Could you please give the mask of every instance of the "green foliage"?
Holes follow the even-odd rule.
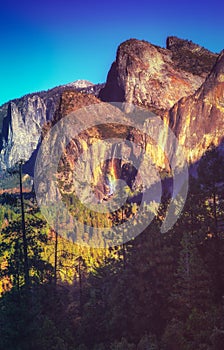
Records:
[[[0,257],[7,262],[4,270],[2,270],[0,276],[8,276],[12,278],[13,286],[20,290],[24,283],[24,262],[23,241],[21,223],[21,219],[14,220],[4,228],[2,230],[1,235],[3,243],[2,243],[0,251]],[[30,275],[32,283],[37,283],[47,281],[50,277],[52,270],[52,266],[41,257],[42,250],[41,245],[47,243],[47,237],[44,231],[45,223],[41,219],[28,216],[26,222],[26,231],[28,247],[28,254]]]
[[[217,223],[224,217],[223,198],[222,170],[217,168],[224,163],[214,149],[211,157],[209,152],[199,168],[199,179],[190,178],[190,190],[183,212],[175,226],[165,234],[160,234],[160,226],[165,214],[166,203],[164,202],[155,220],[135,239],[126,244],[108,249],[95,249],[74,244],[65,238],[59,237],[56,251],[56,234],[48,227],[35,207],[30,211],[27,199],[26,227],[31,284],[29,292],[24,289],[24,275],[21,219],[16,201],[10,196],[2,197],[0,212],[1,226],[0,247],[1,278],[10,278],[12,285],[10,291],[3,293],[0,299],[0,349],[19,350],[57,350],[120,350],[124,349],[143,350],[218,350],[223,348],[224,332],[223,310],[224,280],[224,232]],[[79,210],[78,215],[82,216],[83,222],[96,225],[107,225],[110,219],[115,226],[130,215],[138,213],[138,206],[128,206],[116,212],[112,218],[91,215],[78,204]],[[55,252],[57,253],[56,284],[52,283],[55,278],[53,267],[55,263]],[[69,210],[74,211],[74,207],[68,196],[67,203]],[[81,238],[89,240],[89,236],[85,237],[86,232],[78,232]],[[206,172],[204,164],[208,164]]]
[[[196,307],[203,311],[205,311],[211,299],[211,295],[210,291],[211,283],[209,274],[206,270],[206,268],[196,245],[195,238],[188,233],[184,233],[181,243],[182,247],[180,254],[179,262],[172,293],[171,294],[171,299],[173,304],[174,312],[179,314],[183,319],[189,314],[190,310]]]

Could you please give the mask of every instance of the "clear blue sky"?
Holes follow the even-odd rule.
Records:
[[[202,45],[215,52],[220,52],[224,47],[224,35],[223,5],[221,0],[206,1],[196,0],[183,1],[179,0],[161,1],[140,0],[130,1],[115,0],[110,2],[94,0],[90,1],[70,0],[59,1],[45,0],[34,1],[30,0],[10,0],[1,3],[0,12],[0,77],[1,81],[0,96],[0,104],[23,95],[27,93],[51,88],[58,85],[74,81],[78,79],[86,79],[95,83],[104,82],[111,64],[115,58],[117,46],[123,41],[132,37],[146,40],[164,47],[167,35],[174,35],[191,40]]]

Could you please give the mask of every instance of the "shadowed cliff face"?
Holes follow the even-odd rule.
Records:
[[[104,101],[123,101],[146,107],[161,114],[165,110],[169,109],[181,98],[189,95],[195,92],[204,81],[215,62],[217,55],[210,52],[193,43],[173,37],[167,39],[167,49],[160,48],[145,41],[131,39],[121,44],[118,49],[116,60],[112,65],[108,75],[106,85],[100,92],[99,97]]]
[[[10,102],[7,106],[7,113],[2,122],[2,128],[0,136],[1,141],[0,158],[0,170],[11,168],[21,159],[28,160],[31,156],[33,152],[37,147],[40,140],[41,130],[42,126],[46,121],[47,115],[45,102],[38,96],[33,96],[22,100],[18,103],[14,102]]]
[[[167,116],[171,127],[174,131],[178,138],[180,143],[186,148],[187,158],[193,162],[198,160],[211,144],[218,146],[223,141],[224,131],[224,52],[222,52],[218,58],[216,63],[208,77],[199,89],[192,95],[179,101],[173,107],[170,111]]]

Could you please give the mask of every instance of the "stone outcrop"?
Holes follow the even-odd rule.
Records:
[[[211,144],[218,147],[223,140],[224,134],[224,50],[218,58],[215,65],[205,81],[199,89],[191,96],[183,98],[175,104],[169,112],[167,116],[170,126],[177,136],[180,143],[186,148],[187,158],[193,162],[198,161]]]
[[[204,78],[208,75],[216,61],[218,55],[204,48],[199,45],[192,42],[193,41],[185,40],[181,39],[174,36],[171,36],[167,38],[166,44],[166,48],[172,53],[172,59],[176,67],[187,72],[193,73],[195,75],[199,75]]]
[[[195,92],[201,85],[210,71],[215,62],[217,55],[201,47],[186,40],[182,40],[174,37],[167,38],[167,47],[166,49],[150,44],[149,42],[132,39],[126,41],[119,46],[117,52],[116,60],[112,65],[108,75],[106,84],[98,96],[104,101],[123,101],[145,107],[162,115],[164,111],[168,110],[181,98],[189,95]]]

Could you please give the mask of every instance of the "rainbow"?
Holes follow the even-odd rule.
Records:
[[[109,196],[113,195],[116,189],[116,181],[118,177],[117,178],[116,166],[116,162],[114,162],[114,158],[109,164],[108,167],[107,176],[106,174],[107,182],[107,183],[109,187]]]

